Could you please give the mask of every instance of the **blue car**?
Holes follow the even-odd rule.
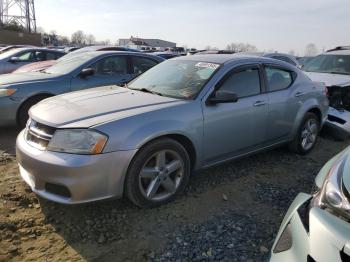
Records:
[[[94,51],[81,53],[64,60],[42,71],[17,74],[9,74],[0,76],[0,126],[7,126],[16,124],[20,127],[24,127],[27,121],[29,108],[43,99],[56,95],[65,93],[99,86],[110,85],[123,85],[155,65],[163,61],[165,59],[155,56],[141,53],[131,52],[105,51]]]

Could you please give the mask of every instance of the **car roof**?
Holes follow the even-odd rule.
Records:
[[[335,50],[333,51],[329,51],[322,54],[326,55],[350,55],[350,50]]]
[[[161,57],[151,54],[144,53],[140,52],[126,51],[86,51],[88,52],[77,53],[76,55],[90,54],[94,57],[97,57],[102,55],[115,54],[124,54],[148,57],[158,59],[156,60],[163,61],[163,60]]]
[[[13,50],[20,51],[28,51],[32,50],[45,51],[51,51],[59,53],[65,53],[65,52],[60,50],[52,49],[37,47],[20,47],[22,48],[17,48]]]
[[[172,59],[179,60],[184,60],[193,61],[204,62],[222,64],[234,61],[245,60],[252,60],[256,61],[258,60],[264,62],[274,62],[278,63],[280,62],[284,64],[286,64],[282,61],[279,61],[279,60],[251,55],[237,53],[235,54],[210,54],[182,56],[174,58]]]

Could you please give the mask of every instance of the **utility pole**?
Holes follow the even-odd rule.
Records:
[[[32,33],[36,33],[36,22],[35,11],[34,0],[0,0],[0,27],[4,24],[9,24],[14,23],[25,28],[27,32]]]

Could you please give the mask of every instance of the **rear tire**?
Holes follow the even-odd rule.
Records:
[[[298,154],[304,155],[310,152],[314,147],[317,141],[320,129],[320,123],[318,117],[313,113],[309,112],[307,113],[306,113],[300,126],[295,137],[289,146],[289,149],[293,152],[297,153]]]
[[[39,95],[41,96],[37,96],[30,98],[22,104],[18,112],[17,119],[17,124],[20,129],[26,128],[25,127],[29,117],[28,112],[31,107],[36,104],[42,100],[47,98],[51,96],[45,95]]]
[[[189,179],[191,168],[189,155],[183,146],[175,140],[167,138],[162,138],[149,143],[142,147],[132,161],[129,167],[125,183],[125,192],[128,199],[136,205],[142,208],[147,208],[159,206],[172,201],[179,193],[183,191]]]

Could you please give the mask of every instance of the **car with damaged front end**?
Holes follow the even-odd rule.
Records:
[[[313,81],[323,82],[327,86],[330,105],[326,126],[336,138],[342,140],[348,138],[350,135],[350,50],[343,48],[336,48],[314,58],[302,68]]]
[[[270,262],[281,261],[343,261],[350,261],[350,154],[350,146],[327,162],[319,172],[315,181],[315,191],[311,194],[300,193],[293,202],[284,218],[272,248]]]
[[[318,133],[325,120],[329,103],[324,92],[324,85],[310,81],[299,68],[282,61],[261,57],[222,55],[199,55],[173,58],[161,63],[147,71],[124,87],[113,85],[64,94],[44,100],[30,109],[30,119],[25,130],[20,133],[17,139],[17,155],[21,176],[37,194],[54,201],[69,204],[79,203],[126,195],[132,202],[141,207],[152,207],[169,202],[184,189],[192,171],[218,164],[287,143],[293,151],[302,154],[310,152],[316,144]]]

